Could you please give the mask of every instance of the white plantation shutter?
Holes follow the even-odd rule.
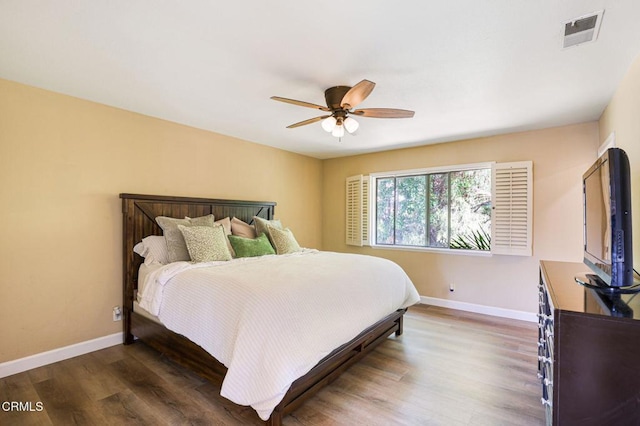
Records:
[[[491,229],[492,233],[491,250],[492,254],[498,254],[532,256],[532,161],[504,163],[494,164],[492,168],[492,204],[493,202]]]
[[[361,182],[362,194],[362,208],[361,221],[362,235],[361,237],[363,245],[370,245],[369,236],[369,212],[370,198],[369,196],[370,180],[369,176],[364,176]]]
[[[369,245],[369,225],[368,221],[369,207],[369,176],[356,175],[356,176],[348,177],[346,181],[346,244],[349,245],[361,246],[365,244]]]

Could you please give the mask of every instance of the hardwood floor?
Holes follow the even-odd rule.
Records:
[[[537,329],[535,324],[421,305],[409,310],[405,317],[405,333],[399,338],[390,338],[284,420],[285,425],[477,425],[543,425],[544,415],[540,400],[541,387],[536,377]],[[137,343],[129,346],[116,346],[5,378],[0,380],[0,401],[32,402],[32,411],[0,411],[0,425],[184,425],[261,425],[253,409],[239,407],[219,396],[218,386],[203,380],[142,344]],[[44,409],[36,412],[36,402],[41,402]]]

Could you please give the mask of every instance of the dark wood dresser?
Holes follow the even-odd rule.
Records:
[[[546,411],[547,425],[572,426],[640,425],[640,294],[623,295],[616,297],[603,296],[576,283],[574,277],[591,273],[584,264],[563,262],[542,261],[540,266],[539,307],[538,375],[542,383],[542,403]]]

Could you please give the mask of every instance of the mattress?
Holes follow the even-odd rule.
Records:
[[[139,305],[139,302],[134,300],[133,307],[133,311],[140,315],[157,323],[162,324],[160,320],[157,316],[153,315]]]
[[[140,300],[139,296],[144,292],[144,289],[148,280],[148,276],[153,272],[163,268],[164,265],[157,263],[148,264],[142,263],[139,268],[138,273],[138,282],[139,284],[138,289],[134,298],[133,307],[133,311],[157,323],[162,324],[159,318],[140,306]]]

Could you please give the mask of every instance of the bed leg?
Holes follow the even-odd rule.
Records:
[[[270,417],[265,423],[268,426],[281,426],[282,424],[282,415],[281,413],[277,411],[273,411]]]
[[[397,321],[398,325],[398,328],[395,333],[395,337],[400,336],[403,334],[403,316],[400,316]]]
[[[134,337],[133,335],[129,333],[124,335],[123,343],[124,345],[128,345],[134,343]]]
[[[131,332],[131,317],[130,312],[126,311],[125,312],[123,316],[123,343],[124,345],[128,345],[134,343],[134,337],[132,333]]]

